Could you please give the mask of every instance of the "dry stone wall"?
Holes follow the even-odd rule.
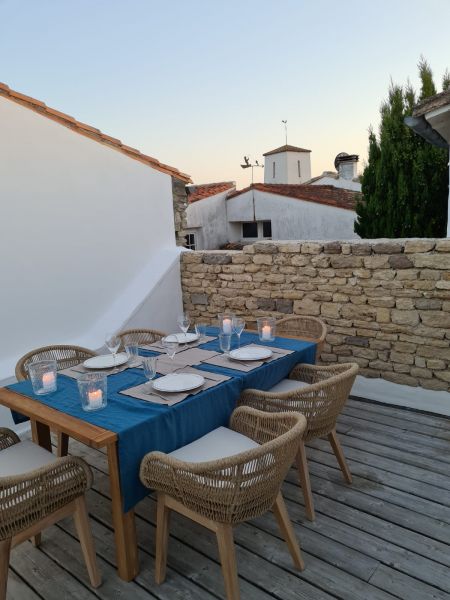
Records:
[[[258,316],[271,315],[279,318],[292,314],[319,316],[327,323],[328,333],[321,362],[358,362],[365,377],[381,377],[392,382],[435,390],[450,390],[450,239],[409,239],[405,240],[369,240],[350,242],[263,242],[244,247],[243,251],[184,252],[181,263],[184,306],[195,319],[215,323],[218,313],[228,308],[252,323]]]

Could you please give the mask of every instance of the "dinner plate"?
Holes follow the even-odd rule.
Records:
[[[197,374],[183,373],[173,373],[156,379],[152,384],[155,390],[163,392],[181,392],[188,391],[200,387],[205,381],[203,377]]]
[[[171,335],[166,337],[176,337],[177,341],[179,344],[190,343],[198,340],[199,339],[199,335],[195,333],[191,333],[189,332],[185,334],[183,333],[176,333],[172,334]]]
[[[95,356],[84,361],[83,366],[89,369],[104,369],[111,368],[123,365],[127,362],[129,358],[126,353],[118,353],[115,357],[111,354]]]
[[[231,359],[242,361],[254,361],[263,360],[268,358],[272,356],[272,352],[270,349],[262,347],[250,346],[252,347],[244,347],[237,349],[233,350],[228,354]]]

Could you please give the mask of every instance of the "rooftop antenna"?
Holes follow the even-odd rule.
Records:
[[[245,169],[250,168],[252,169],[252,186],[254,182],[254,168],[257,167],[264,168],[264,165],[260,164],[259,163],[256,159],[254,164],[251,163],[249,158],[248,156],[244,156],[244,163],[246,164],[241,164],[241,168]]]
[[[287,147],[287,120],[283,120],[281,121],[284,125],[285,131],[285,141]]]

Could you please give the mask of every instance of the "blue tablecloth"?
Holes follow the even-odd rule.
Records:
[[[246,388],[269,389],[288,374],[296,363],[314,363],[316,347],[314,343],[284,338],[277,338],[268,345],[295,350],[291,354],[265,364],[249,373],[202,364],[196,366],[201,369],[229,375],[232,379],[194,395],[171,407],[149,403],[121,394],[120,391],[144,382],[145,378],[142,369],[129,369],[108,377],[108,406],[101,411],[89,412],[82,411],[76,380],[62,375],[58,375],[58,390],[53,394],[41,396],[33,394],[30,380],[10,385],[9,389],[37,400],[48,406],[118,434],[119,465],[124,506],[123,511],[127,512],[149,493],[139,480],[139,468],[143,455],[154,450],[170,452],[189,443],[216,428],[227,424],[241,391]],[[257,335],[244,332],[241,337],[241,345],[260,341]],[[204,349],[219,350],[218,341],[214,340],[200,346]],[[208,335],[217,334],[217,329],[209,328]],[[148,351],[141,354],[153,354]]]

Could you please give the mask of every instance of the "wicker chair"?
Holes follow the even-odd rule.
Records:
[[[299,364],[292,370],[288,379],[282,381],[267,392],[254,389],[248,389],[243,392],[238,402],[239,406],[249,406],[266,412],[287,412],[292,411],[303,414],[307,420],[307,427],[303,438],[300,443],[296,459],[299,475],[304,497],[306,514],[309,520],[315,520],[315,514],[304,442],[327,435],[345,479],[349,484],[353,481],[336,433],[336,420],[348,398],[358,370],[358,365],[354,363],[342,363],[337,365],[318,366],[303,364]]]
[[[290,316],[277,321],[276,325],[277,335],[283,335],[283,334],[295,336],[305,340],[317,342],[316,359],[317,361],[319,359],[324,343],[327,332],[327,328],[324,322],[318,318],[310,316]]]
[[[20,358],[16,365],[15,372],[17,381],[22,381],[29,378],[28,367],[31,363],[42,360],[56,360],[58,371],[75,366],[87,359],[96,355],[96,353],[89,349],[77,346],[69,345],[55,345],[38,348],[29,352]],[[65,433],[57,432],[57,452],[58,456],[66,456],[68,452],[68,446],[69,438]],[[36,442],[36,437],[34,429],[34,425],[32,422],[33,438]]]
[[[10,552],[11,548],[37,534],[43,529],[72,514],[73,516],[92,587],[98,587],[102,581],[96,562],[94,545],[89,525],[85,501],[85,492],[90,488],[92,480],[91,470],[82,459],[74,457],[57,458],[51,453],[29,441],[21,442],[16,434],[8,429],[0,428],[0,600],[5,600]]]
[[[144,485],[157,491],[157,520],[155,577],[157,584],[165,580],[170,511],[174,510],[190,518],[216,533],[225,585],[227,600],[240,600],[232,529],[233,525],[260,516],[268,510],[273,509],[283,536],[286,541],[296,567],[302,571],[304,566],[300,551],[280,490],[281,484],[296,454],[299,442],[306,426],[306,420],[302,415],[284,414],[271,415],[243,406],[232,413],[229,429],[221,427],[192,443],[168,455],[160,452],[153,452],[145,456],[141,464],[140,477]]]
[[[149,329],[128,329],[130,330],[125,330],[117,334],[121,341],[121,349],[124,349],[127,344],[133,344],[144,345],[151,344],[160,340],[168,334],[157,330]]]

